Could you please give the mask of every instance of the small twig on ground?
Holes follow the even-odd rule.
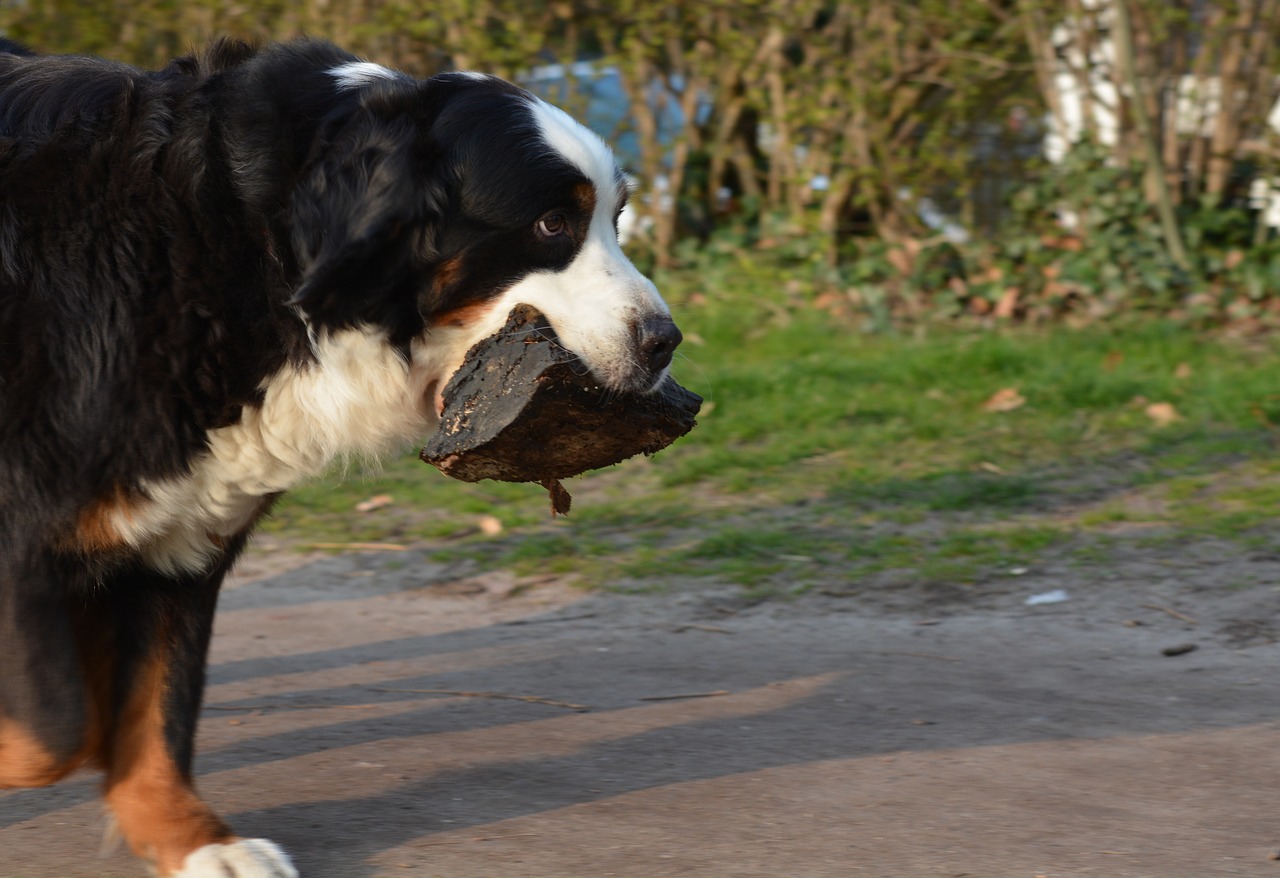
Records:
[[[527,695],[517,695],[494,692],[476,692],[456,690],[431,689],[389,688],[368,686],[363,688],[378,692],[416,694],[426,694],[473,698],[478,698],[520,701],[564,708],[579,711],[590,711],[588,706],[549,699],[537,696]]]
[[[661,701],[691,699],[725,696],[732,693],[728,690],[717,690],[707,692],[674,694],[642,697],[638,700],[645,701]]]
[[[724,628],[708,625],[688,623],[680,625],[672,630],[675,633],[681,633],[687,630],[697,630],[712,633],[732,635],[736,632]]]
[[[564,578],[561,574],[550,574],[541,576],[531,577],[519,581],[500,596],[508,599],[518,597],[538,586],[558,581]]]
[[[396,552],[407,551],[409,547],[399,544],[364,542],[353,542],[347,543],[337,542],[309,543],[308,548],[315,549],[338,550],[373,551],[391,551]]]
[[[478,836],[462,839],[455,839],[414,843],[409,846],[414,848],[436,846],[452,845],[476,842],[484,842],[504,839],[535,836],[538,833],[517,833],[513,834],[488,836]]]
[[[1168,607],[1152,603],[1145,603],[1140,605],[1143,608],[1159,611],[1167,614],[1175,618],[1190,624],[1198,624],[1198,621],[1194,618]]]
[[[583,619],[594,618],[597,614],[592,612],[575,615],[511,620],[499,624],[506,626],[513,626],[563,622]]]

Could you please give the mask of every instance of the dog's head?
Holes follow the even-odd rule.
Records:
[[[681,337],[654,285],[634,267],[619,247],[616,223],[627,197],[627,185],[607,145],[568,115],[509,83],[483,75],[453,72],[420,82],[371,64],[353,63],[330,70],[334,88],[356,102],[353,110],[333,119],[321,133],[292,202],[293,245],[303,276],[293,301],[314,332],[369,326],[409,350],[428,403],[473,343],[499,329],[514,304],[530,304],[546,314],[563,344],[581,357],[596,379],[610,391],[650,391],[663,379]]]

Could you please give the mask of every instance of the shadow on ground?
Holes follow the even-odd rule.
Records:
[[[222,605],[198,760],[200,790],[243,834],[272,837],[291,850],[309,878],[421,875],[835,876],[840,875],[1258,875],[1275,871],[1267,856],[1280,841],[1269,806],[1280,779],[1280,649],[1269,639],[1233,640],[1231,621],[1276,622],[1280,595],[1271,585],[1228,589],[1201,556],[1119,563],[1106,580],[1069,581],[1071,570],[1040,570],[980,609],[934,617],[925,596],[894,606],[822,595],[745,607],[732,590],[693,583],[666,596],[582,595],[552,582],[522,583],[501,576],[458,578],[457,571],[411,553],[394,557],[345,555],[230,589]],[[102,821],[91,778],[54,788],[0,794],[0,845],[19,878],[135,875],[143,871],[122,853],[94,858]],[[1065,603],[1028,608],[1025,595],[1061,586],[1071,595]],[[1196,647],[1171,658],[1164,649]]]

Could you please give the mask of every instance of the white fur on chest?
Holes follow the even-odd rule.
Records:
[[[206,568],[219,549],[218,542],[241,531],[258,514],[266,497],[291,488],[323,471],[333,460],[353,455],[376,456],[393,446],[423,436],[436,422],[425,395],[430,363],[406,363],[379,332],[348,330],[319,337],[313,345],[318,361],[302,367],[287,366],[267,381],[262,406],[245,408],[238,423],[209,433],[209,450],[194,461],[188,476],[142,485],[148,501],[117,514],[112,524],[128,544],[140,550],[150,565],[158,570],[195,572]]]

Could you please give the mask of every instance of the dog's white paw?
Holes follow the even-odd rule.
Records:
[[[187,856],[181,868],[172,878],[298,878],[298,873],[283,850],[274,843],[265,839],[240,839],[232,843],[207,845],[196,850]]]

